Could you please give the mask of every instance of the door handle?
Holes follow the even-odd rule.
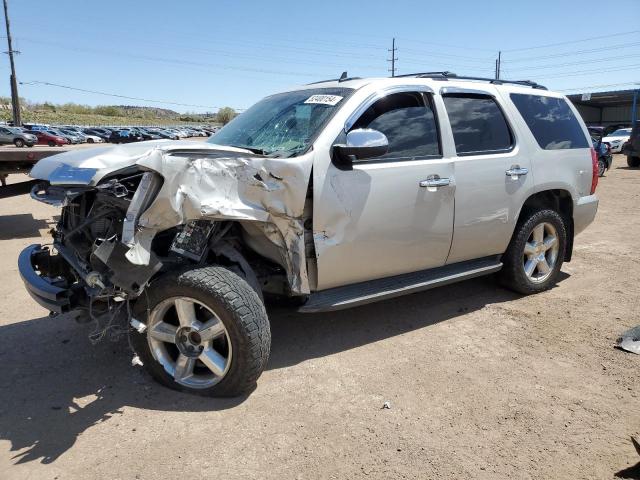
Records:
[[[431,175],[426,178],[428,179],[419,182],[420,187],[434,187],[434,188],[446,186],[450,184],[450,178],[441,178],[437,175]]]
[[[526,168],[521,167],[518,165],[513,165],[512,167],[505,171],[507,177],[508,176],[515,180],[516,180],[521,176],[527,175],[528,173],[528,169]]]

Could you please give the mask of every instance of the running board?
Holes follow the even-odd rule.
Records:
[[[500,271],[502,264],[497,257],[487,257],[481,259],[462,262],[432,269],[338,287],[311,294],[308,300],[298,311],[306,313],[324,312],[344,309],[392,298],[425,290]]]

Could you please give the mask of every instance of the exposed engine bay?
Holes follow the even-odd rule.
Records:
[[[71,293],[66,296],[68,301],[59,311],[84,310],[88,319],[98,320],[100,315],[122,313],[118,302],[128,302],[142,294],[149,281],[161,272],[197,264],[215,263],[225,265],[242,276],[262,297],[262,290],[272,289],[277,294],[283,293],[286,277],[283,268],[247,249],[243,239],[248,234],[235,222],[196,220],[158,232],[153,238],[147,264],[134,264],[128,256],[139,216],[160,187],[161,181],[151,178],[154,174],[149,172],[133,171],[112,177],[95,187],[81,186],[57,186],[44,182],[37,184],[31,192],[34,199],[62,207],[58,224],[51,232],[53,239],[52,248],[39,251],[32,258],[35,267],[57,286]],[[252,267],[247,263],[246,258],[253,258]]]

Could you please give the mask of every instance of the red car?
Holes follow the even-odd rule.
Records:
[[[65,145],[69,143],[67,139],[59,136],[54,135],[48,132],[42,131],[31,131],[38,139],[37,143],[43,145],[47,145],[51,147],[56,146],[61,146]]]

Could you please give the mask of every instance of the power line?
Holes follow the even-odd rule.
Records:
[[[640,67],[640,64],[635,64],[631,65],[628,65],[624,67],[607,69],[606,71],[600,70],[586,70],[563,74],[538,77],[536,78],[549,79],[567,77],[582,75],[590,75],[621,71],[634,70]]]
[[[640,45],[640,42],[631,42],[633,43],[628,43],[613,45],[605,47],[583,50],[571,52],[567,52],[556,54],[513,59],[506,62],[513,63],[518,62],[535,60],[552,58],[565,57],[569,55],[577,55],[596,52],[605,51],[618,48],[623,48]]]
[[[544,69],[553,68],[560,68],[568,66],[582,65],[595,63],[599,63],[620,60],[620,59],[633,58],[640,57],[640,54],[631,54],[627,55],[616,56],[602,59],[596,59],[584,60],[576,62],[561,63],[557,64],[545,65],[537,65],[530,67],[523,67],[513,69],[516,71],[523,71]]]
[[[97,94],[105,96],[113,97],[132,100],[169,105],[214,109],[219,109],[224,107],[182,103],[170,101],[155,100],[151,99],[122,95],[86,89],[42,81],[35,80],[33,81],[19,83],[23,85],[39,85],[52,86],[87,93]],[[245,109],[235,108],[234,110],[241,111]]]
[[[578,87],[573,88],[569,89],[557,90],[560,92],[565,92],[582,90],[586,90],[598,88],[604,88],[622,86],[632,85],[636,85],[640,84],[640,82],[625,82],[627,83],[604,84],[588,86]]]
[[[592,37],[569,41],[547,44],[521,48],[504,50],[506,52],[524,51],[528,50],[539,49],[566,45],[601,39],[614,37],[628,35],[636,33],[640,33],[640,30],[631,31],[599,36]]]

